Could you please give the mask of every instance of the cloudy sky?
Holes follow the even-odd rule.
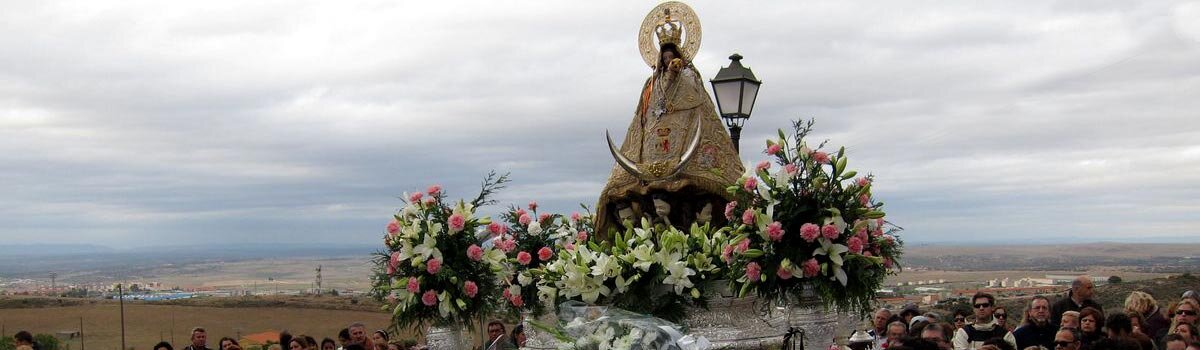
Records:
[[[453,196],[474,196],[480,179],[491,169],[512,173],[514,183],[499,199],[508,204],[536,200],[554,211],[571,212],[581,203],[593,204],[612,164],[602,137],[606,128],[620,136],[632,116],[640,86],[649,72],[636,51],[636,29],[654,2],[570,1],[440,1],[312,2],[290,1],[153,1],[2,1],[0,46],[0,241],[36,243],[96,243],[117,247],[209,243],[375,243],[402,193],[441,183]],[[817,137],[848,148],[851,168],[877,175],[877,194],[909,242],[1041,242],[1065,240],[1197,240],[1200,229],[1200,2],[1150,1],[891,1],[767,2],[693,1],[703,25],[704,42],[694,64],[709,78],[737,51],[764,82],[755,112],[743,136],[744,162],[758,162],[763,139],[796,118],[817,118]]]

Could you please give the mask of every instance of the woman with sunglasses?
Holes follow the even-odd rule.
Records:
[[[1008,331],[1012,331],[1012,327],[1009,327],[1008,320],[1008,312],[1005,306],[996,305],[994,308],[993,317],[996,321],[996,324],[1001,327]]]

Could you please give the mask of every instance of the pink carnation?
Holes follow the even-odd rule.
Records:
[[[892,245],[895,243],[895,239],[894,236],[885,234],[886,235],[882,235],[883,239],[890,245]]]
[[[580,242],[584,242],[588,240],[589,236],[587,232],[585,231],[579,231],[576,236],[576,241]]]
[[[736,201],[732,201],[728,203],[727,204],[725,208],[725,217],[729,220],[733,220],[734,216],[733,212],[736,208],[738,203]]]
[[[727,245],[723,250],[721,256],[723,261],[727,262],[728,264],[731,260],[734,247],[733,245]]]
[[[549,261],[553,256],[553,251],[548,247],[542,247],[538,252],[538,259],[541,261]]]
[[[455,232],[463,230],[465,226],[465,218],[461,214],[455,213],[450,216],[448,220],[449,225],[451,230]]]
[[[422,302],[427,306],[436,306],[438,301],[436,292],[432,290],[428,290],[423,294],[422,298]]]
[[[397,233],[400,228],[399,224],[397,221],[393,220],[387,224],[387,231],[388,233],[393,235]]]
[[[390,275],[394,274],[399,264],[399,252],[393,252],[390,257],[389,262],[387,274]]]
[[[774,155],[778,154],[781,150],[781,146],[777,144],[770,144],[765,151],[765,153],[770,155]]]
[[[477,245],[473,244],[469,246],[466,253],[468,258],[473,261],[481,261],[484,255],[483,249]]]
[[[423,193],[419,192],[415,192],[415,193],[410,194],[408,199],[410,203],[419,203],[423,197]]]
[[[812,152],[812,158],[816,163],[821,164],[827,164],[830,162],[830,158],[828,154],[824,152],[818,151]]]
[[[869,206],[870,204],[870,196],[866,194],[861,194],[859,197],[859,201],[862,206]]]
[[[523,251],[522,251],[517,254],[517,261],[522,265],[527,265],[531,263],[532,257],[530,253]]]
[[[886,258],[885,256],[884,263],[884,267],[889,269],[892,268],[893,264],[894,264],[892,259],[890,258]]]
[[[488,226],[488,231],[493,235],[500,235],[502,232],[503,227],[500,223],[496,222],[491,222]]]
[[[521,225],[525,226],[529,225],[530,222],[532,222],[532,218],[527,214],[523,214],[519,217],[518,221]]]
[[[539,214],[538,221],[541,222],[545,222],[550,218],[550,214],[546,213],[541,213],[543,214]]]
[[[442,190],[442,186],[436,184],[429,187],[426,192],[431,196],[436,196],[440,194]]]
[[[837,238],[840,234],[836,226],[832,224],[825,224],[821,229],[822,235],[826,238],[832,240]]]
[[[847,243],[848,248],[850,252],[855,253],[862,253],[864,245],[864,243],[859,237],[855,236],[850,238]]]
[[[747,210],[743,212],[742,218],[742,222],[745,224],[750,225],[754,223],[755,218],[755,214],[754,210],[750,209],[747,209]]]
[[[763,171],[768,170],[771,166],[770,162],[765,160],[758,163],[757,164],[755,168],[757,173],[757,171]]]
[[[755,177],[748,177],[745,181],[744,185],[744,189],[749,192],[753,192],[756,191],[757,187],[757,178]]]
[[[506,253],[510,252],[515,249],[516,243],[513,239],[502,238],[496,243],[496,247],[498,248]]]
[[[510,300],[513,306],[519,308],[523,306],[523,300],[521,296],[519,295],[514,295]]]
[[[801,265],[801,267],[804,277],[813,277],[817,275],[819,271],[819,265],[816,259],[810,258]]]
[[[790,163],[784,166],[785,171],[789,174],[793,175],[797,173],[799,169],[799,168],[796,164]]]
[[[769,238],[773,241],[778,242],[782,240],[784,233],[781,222],[775,221],[768,226],[767,231]]]
[[[478,287],[475,282],[471,281],[466,281],[464,284],[464,292],[469,298],[473,298],[477,295],[478,291]]]
[[[428,261],[427,266],[427,272],[434,275],[438,273],[441,269],[442,265],[442,261],[438,259],[434,258]]]
[[[863,256],[868,257],[872,257],[875,255],[870,251],[864,251],[862,254]]]
[[[855,232],[856,235],[863,235],[863,236],[867,235],[868,230],[866,226],[865,225],[861,226],[855,225],[858,226],[858,227]]]
[[[518,218],[527,214],[527,213],[528,212],[523,209],[516,209],[518,210],[514,213]]]
[[[855,184],[861,187],[865,187],[871,184],[870,178],[862,177],[855,180]]]
[[[417,278],[415,277],[410,277],[407,284],[407,291],[414,294],[419,292],[419,282]]]
[[[777,275],[780,279],[785,280],[792,278],[792,274],[790,270],[780,267],[782,268],[776,269]]]
[[[502,293],[502,297],[505,299],[511,299],[512,295],[509,289],[507,288],[505,288]]]
[[[746,267],[746,272],[745,276],[747,277],[748,281],[754,282],[759,280],[761,273],[761,267],[755,262],[749,262]]]
[[[573,212],[570,218],[574,222],[579,222],[581,219],[581,214],[578,212]]]
[[[871,234],[872,237],[879,237],[883,235],[884,234],[882,228],[880,227],[873,231]]]
[[[563,245],[564,249],[568,250],[569,251],[574,251],[575,249],[575,245],[572,243],[569,242]]]
[[[436,197],[425,197],[424,201],[423,201],[426,206],[430,206],[436,203]]]
[[[749,248],[750,240],[748,239],[744,239],[739,242],[739,244],[735,247],[735,251],[740,254],[746,252]]]
[[[817,239],[820,235],[820,228],[816,225],[811,223],[807,223],[802,225],[801,230],[801,238],[808,242],[812,242]]]
[[[538,207],[538,205],[536,201],[530,201],[528,205],[529,210],[534,211],[536,211]]]

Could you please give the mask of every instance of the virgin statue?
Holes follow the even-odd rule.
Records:
[[[597,207],[596,232],[604,238],[610,229],[623,229],[627,223],[640,221],[643,216],[657,222],[685,229],[694,222],[724,224],[725,218],[721,213],[729,199],[726,187],[733,185],[745,170],[692,61],[699,46],[701,34],[698,19],[687,5],[673,1],[660,4],[645,18],[639,38],[642,55],[653,71],[642,87],[634,115],[619,150],[609,141],[610,150],[617,162],[600,197]],[[652,35],[658,39],[654,46]]]

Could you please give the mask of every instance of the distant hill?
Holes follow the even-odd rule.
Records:
[[[0,277],[13,278],[45,278],[45,274],[53,271],[65,275],[101,275],[113,278],[138,275],[163,266],[174,266],[210,262],[228,262],[289,257],[320,258],[354,256],[367,256],[380,247],[371,245],[289,244],[252,244],[169,246],[117,249],[96,245],[53,245],[39,244],[33,245],[0,246]]]
[[[1130,271],[1180,273],[1200,271],[1200,244],[1140,244],[1118,243],[1090,243],[1085,244],[1033,245],[975,245],[965,246],[943,245],[914,245],[906,247],[903,262],[907,267],[922,267],[936,270],[959,271],[1015,270],[1045,270],[1080,271],[1100,267],[1112,267]]]

